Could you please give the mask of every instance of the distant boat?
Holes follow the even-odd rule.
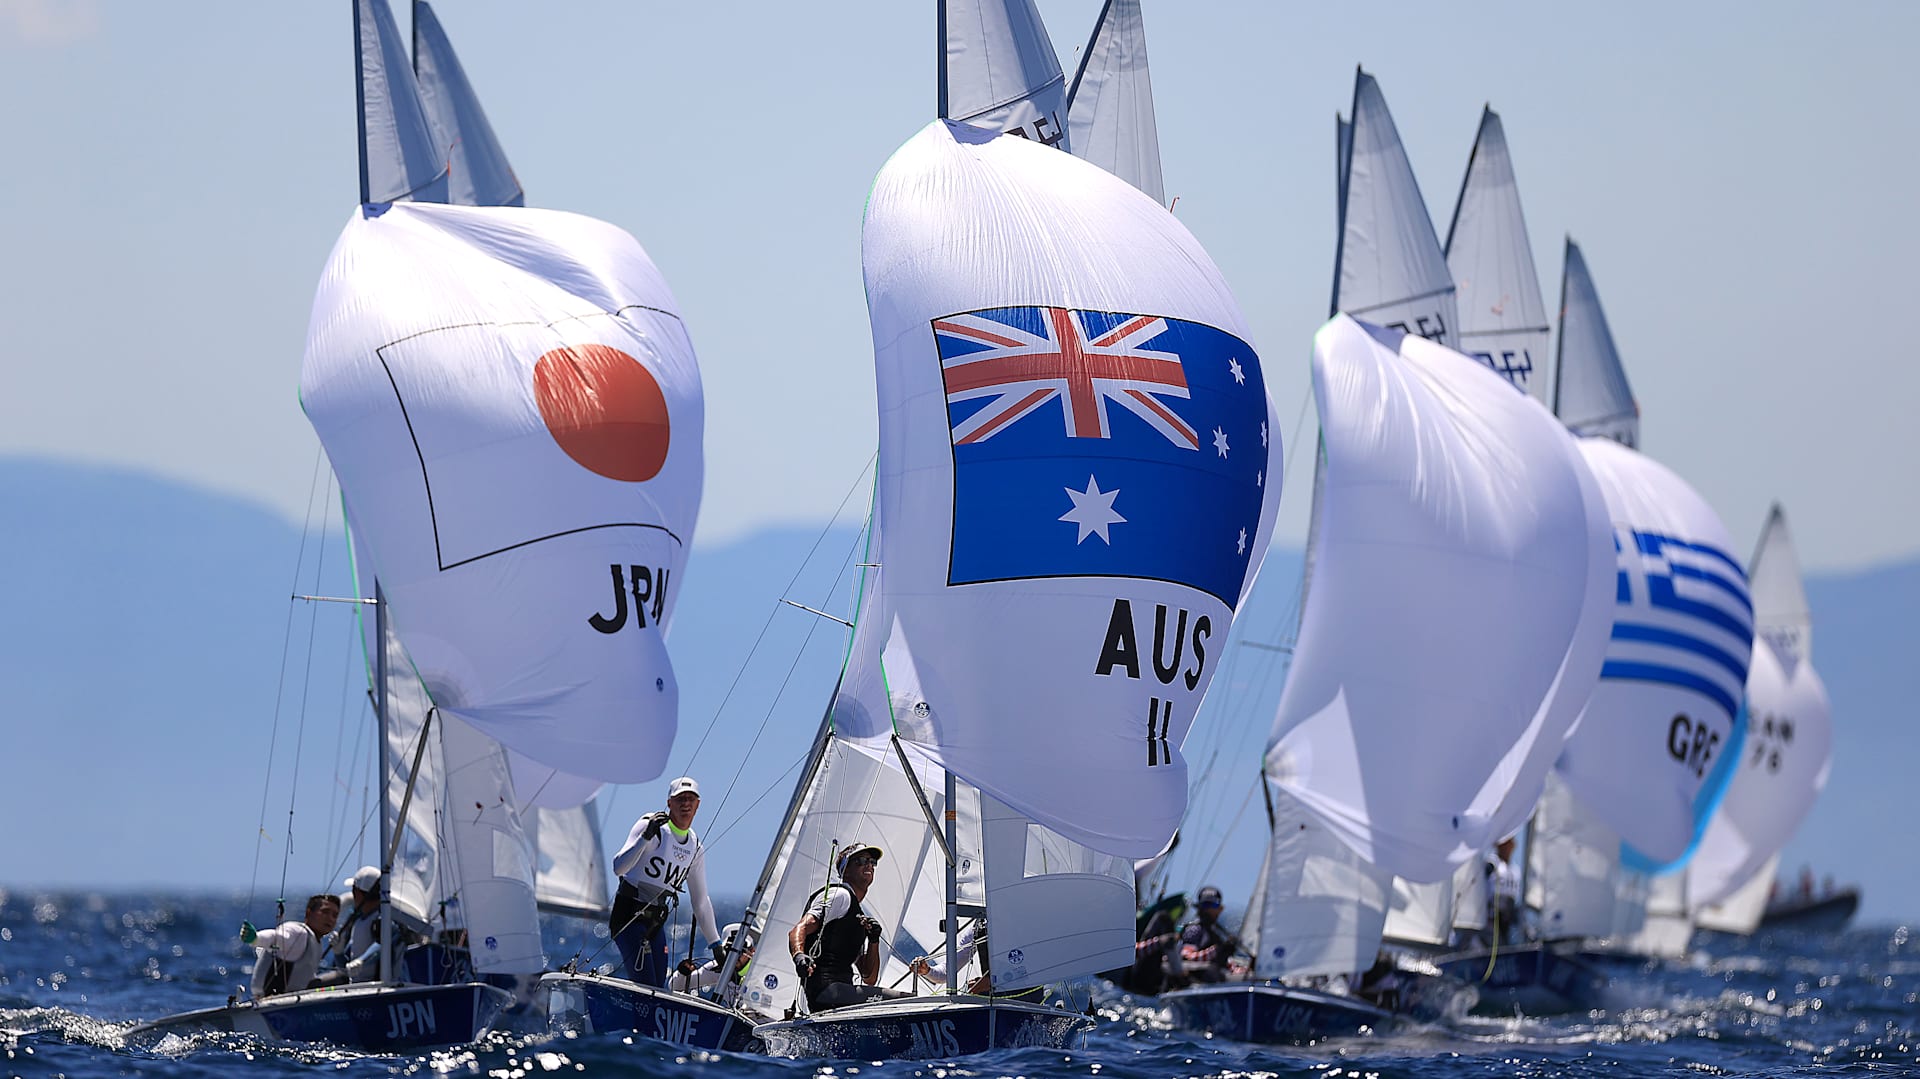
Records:
[[[1845,929],[1856,913],[1859,901],[1859,889],[1849,886],[1832,894],[1817,897],[1793,896],[1777,899],[1767,905],[1758,925],[1758,931],[1837,932]]]

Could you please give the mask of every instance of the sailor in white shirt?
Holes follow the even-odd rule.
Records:
[[[718,984],[721,979],[720,967],[725,960],[725,952],[732,948],[743,927],[741,923],[735,922],[723,927],[721,945],[714,959],[696,967],[690,959],[683,959],[669,979],[668,988],[675,992],[695,993]],[[735,980],[739,981],[750,967],[755,949],[755,934],[748,934],[741,948],[740,956],[735,966]]]
[[[321,953],[320,938],[332,931],[339,915],[339,901],[335,895],[313,895],[307,902],[303,921],[288,921],[273,929],[258,931],[248,922],[242,921],[240,937],[243,943],[254,946],[259,954],[250,982],[253,999],[307,989],[317,970]]]
[[[670,783],[666,811],[649,814],[637,821],[612,865],[620,881],[608,924],[632,981],[664,988],[671,968],[667,953],[665,926],[683,888],[692,902],[695,923],[717,959],[724,955],[705,881],[703,849],[691,826],[701,799],[696,781],[683,775]]]
[[[1520,875],[1510,861],[1515,848],[1514,838],[1508,837],[1500,840],[1495,850],[1496,856],[1488,858],[1486,869],[1489,903],[1487,934],[1490,943],[1514,943],[1524,939],[1520,922]]]

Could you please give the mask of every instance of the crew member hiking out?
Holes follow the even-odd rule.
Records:
[[[309,987],[318,968],[322,947],[319,940],[333,930],[339,916],[340,906],[338,897],[330,894],[317,894],[308,899],[302,921],[288,921],[275,928],[259,932],[250,922],[242,921],[240,936],[242,942],[257,948],[258,956],[251,980],[251,994],[255,1000],[278,994],[301,991]]]
[[[883,998],[903,997],[911,994],[879,987],[881,923],[862,912],[861,903],[871,886],[882,851],[876,846],[856,842],[843,850],[836,864],[841,881],[831,884],[811,898],[806,913],[789,933],[788,942],[795,969],[803,980],[809,1010],[821,1011]]]
[[[691,826],[701,800],[696,780],[683,776],[670,783],[666,808],[638,819],[612,865],[620,881],[608,923],[631,980],[664,989],[671,968],[668,958],[665,928],[683,887],[690,898],[697,927],[717,959],[724,955],[705,881],[703,847]]]

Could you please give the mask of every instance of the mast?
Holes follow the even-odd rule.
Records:
[[[944,922],[946,955],[948,971],[947,990],[949,995],[957,995],[960,976],[960,962],[957,954],[958,918],[958,880],[957,860],[950,855],[946,861],[945,882],[946,916]],[[945,771],[944,792],[944,819],[945,845],[950,853],[957,846],[957,781],[953,772],[949,769]]]
[[[375,639],[377,646],[375,665],[375,708],[379,754],[379,775],[382,788],[378,829],[381,858],[379,893],[380,939],[379,980],[381,984],[392,984],[392,920],[390,916],[389,883],[393,858],[392,838],[395,826],[385,788],[391,777],[391,756],[388,738],[388,653],[386,633],[387,605],[377,580],[374,588],[376,626]]]

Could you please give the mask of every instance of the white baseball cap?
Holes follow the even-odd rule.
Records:
[[[377,891],[382,873],[377,867],[369,865],[360,868],[350,877],[343,881],[344,884],[364,892],[372,892]]]
[[[683,776],[673,780],[669,786],[667,798],[671,799],[683,793],[691,793],[698,797],[700,793],[697,782],[689,776]]]

